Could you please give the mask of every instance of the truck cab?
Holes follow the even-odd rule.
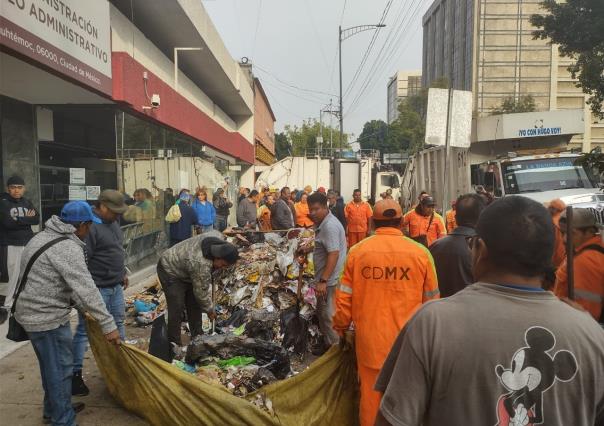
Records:
[[[472,182],[474,186],[481,185],[496,197],[511,195],[518,195],[525,196],[541,203],[545,203],[557,198],[569,205],[580,207],[590,208],[600,223],[604,223],[604,193],[599,189],[590,173],[576,161],[581,155],[569,153],[521,156],[510,156],[506,158],[488,161],[472,168]]]
[[[394,171],[388,171],[384,172],[377,172],[375,175],[375,184],[373,193],[374,201],[379,201],[381,194],[385,193],[390,191],[393,199],[400,202],[401,194],[401,178],[400,174]]]

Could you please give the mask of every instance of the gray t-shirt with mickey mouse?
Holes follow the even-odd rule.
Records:
[[[380,409],[385,420],[394,425],[415,426],[497,425],[504,426],[558,425],[588,426],[604,424],[604,373],[604,330],[589,314],[579,311],[560,301],[551,292],[523,290],[491,284],[477,283],[448,298],[430,302],[421,309],[401,332],[384,364],[375,389],[384,393]]]

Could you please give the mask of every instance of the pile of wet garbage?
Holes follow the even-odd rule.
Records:
[[[196,376],[204,381],[221,385],[234,395],[244,397],[270,383],[287,378],[304,370],[314,358],[310,350],[322,340],[315,313],[316,299],[314,290],[311,286],[314,274],[312,251],[314,244],[314,231],[309,229],[294,229],[283,235],[235,230],[226,231],[227,239],[239,248],[241,258],[233,267],[214,273],[214,299],[217,318],[213,325],[204,314],[203,334],[195,337],[185,348],[173,348],[176,355],[172,363],[180,369]],[[139,324],[143,324],[145,320],[138,320],[142,313],[136,309],[138,301],[157,305],[142,317],[160,314],[159,309],[163,309],[161,290],[154,289],[142,298],[138,295],[133,298],[131,305]],[[270,411],[270,402],[256,396],[252,402]],[[305,257],[298,254],[302,252],[308,253]]]

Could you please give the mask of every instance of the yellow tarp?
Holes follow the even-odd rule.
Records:
[[[274,416],[244,399],[232,395],[223,387],[208,383],[130,345],[113,346],[107,343],[97,323],[88,318],[88,335],[95,359],[111,394],[123,407],[156,425],[357,425],[358,418],[357,376],[353,351],[342,351],[337,345],[314,362],[310,368],[291,378],[268,385],[257,391],[272,401]]]

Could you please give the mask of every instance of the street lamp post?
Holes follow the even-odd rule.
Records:
[[[339,143],[339,149],[342,150],[343,132],[343,105],[342,82],[342,41],[343,41],[361,32],[379,28],[385,27],[385,24],[375,24],[371,25],[361,25],[343,29],[339,26],[338,48],[339,56],[339,132],[340,136]]]
[[[174,89],[177,93],[178,91],[178,55],[179,51],[199,51],[203,49],[200,47],[175,47],[174,50]]]

